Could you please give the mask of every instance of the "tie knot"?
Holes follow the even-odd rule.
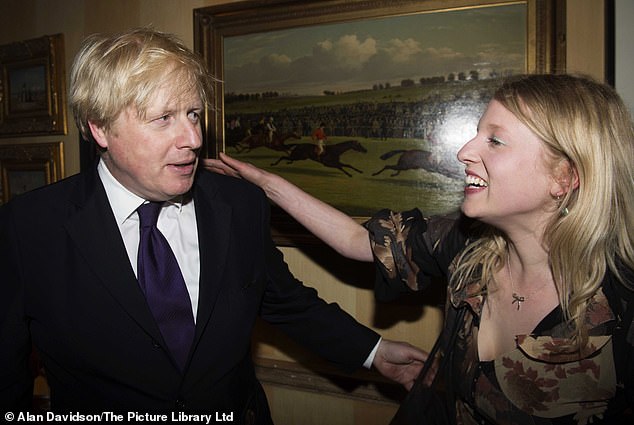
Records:
[[[149,202],[142,205],[137,208],[137,212],[139,216],[140,223],[140,227],[148,227],[155,226],[157,223],[158,217],[163,204],[162,202]]]

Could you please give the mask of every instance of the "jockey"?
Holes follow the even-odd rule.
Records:
[[[319,158],[322,155],[325,149],[324,145],[327,139],[324,129],[326,125],[322,122],[319,127],[315,129],[311,136],[312,140],[317,142],[316,154]]]
[[[266,124],[266,128],[268,139],[268,144],[271,145],[273,141],[273,135],[276,130],[277,130],[273,122],[274,118],[271,116]]]

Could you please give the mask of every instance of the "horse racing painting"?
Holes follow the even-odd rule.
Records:
[[[266,11],[255,8],[225,14],[217,7],[198,11],[198,34],[212,34],[208,49],[201,52],[218,76],[223,98],[209,135],[228,154],[285,177],[313,195],[351,215],[363,218],[382,208],[402,210],[418,207],[426,214],[439,214],[457,209],[462,198],[464,170],[456,158],[457,150],[475,134],[479,117],[502,79],[516,74],[546,71],[536,58],[536,32],[529,22],[543,21],[535,1],[497,2],[451,1],[452,6],[441,10],[425,10],[425,1],[385,1],[380,11],[353,8],[358,1],[347,2],[353,12],[341,5],[319,10],[319,4],[338,2],[299,2],[292,11],[267,6]],[[304,16],[300,25],[288,16]],[[210,24],[211,30],[200,30]]]

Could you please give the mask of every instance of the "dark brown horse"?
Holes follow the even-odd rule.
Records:
[[[326,145],[322,154],[318,155],[317,145],[310,143],[288,145],[293,147],[287,156],[281,157],[271,165],[276,165],[283,160],[290,164],[296,161],[309,159],[320,163],[327,167],[337,168],[350,177],[353,176],[343,168],[349,168],[361,174],[362,171],[349,164],[342,163],[339,158],[345,151],[352,150],[365,153],[368,151],[358,141],[353,140],[343,142],[332,145]]]
[[[452,171],[447,167],[438,162],[433,160],[431,152],[417,149],[410,150],[396,150],[390,151],[380,156],[381,159],[386,160],[397,154],[401,154],[396,164],[392,165],[386,165],[380,170],[371,175],[375,176],[388,169],[396,171],[389,176],[393,177],[399,175],[401,171],[417,169],[423,169],[429,172],[439,173],[448,177],[457,178],[459,175],[457,171]]]
[[[301,138],[296,133],[291,132],[282,134],[274,133],[271,142],[268,138],[268,134],[262,133],[250,134],[236,144],[235,148],[237,152],[245,152],[247,153],[254,149],[261,147],[266,147],[278,151],[288,152],[292,145],[286,145],[285,142],[289,139],[299,140]]]

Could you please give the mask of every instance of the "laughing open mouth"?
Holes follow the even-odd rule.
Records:
[[[471,175],[467,175],[465,178],[465,184],[470,187],[488,187],[488,186],[487,182],[480,178],[476,176]]]

